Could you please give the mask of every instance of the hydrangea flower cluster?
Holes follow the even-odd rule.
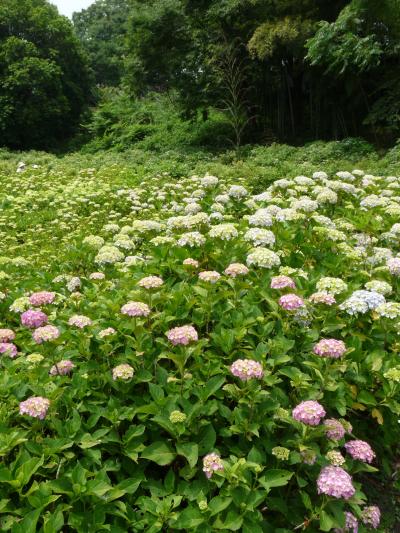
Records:
[[[261,364],[256,361],[248,359],[239,359],[231,365],[230,370],[233,375],[240,378],[243,381],[247,381],[251,379],[262,379],[264,374],[263,369]]]
[[[307,425],[314,426],[319,425],[322,419],[326,416],[326,412],[322,405],[317,402],[312,400],[302,402],[293,409],[292,414],[294,419]]]
[[[228,276],[235,278],[238,276],[242,275],[246,275],[249,273],[249,269],[243,264],[239,263],[231,263],[224,271],[224,273]]]
[[[189,325],[184,325],[186,326],[176,327],[168,331],[166,335],[169,341],[174,345],[187,345],[190,343],[198,340],[198,336],[197,332],[193,326]]]
[[[17,347],[12,343],[4,342],[0,342],[0,354],[5,354],[12,358],[16,357],[18,352]]]
[[[323,304],[331,306],[332,305],[336,303],[336,301],[335,297],[331,294],[325,291],[320,291],[322,292],[316,292],[312,294],[309,298],[310,302],[314,303],[315,304]]]
[[[42,326],[48,322],[48,318],[46,314],[39,310],[27,310],[21,314],[21,325],[34,329]]]
[[[163,282],[162,278],[161,278],[157,276],[149,276],[141,279],[138,283],[139,286],[146,289],[153,289],[158,288],[162,286],[164,282]]]
[[[38,396],[39,397],[31,397],[24,401],[19,404],[19,411],[21,415],[26,414],[34,418],[42,420],[46,417],[48,410],[50,406],[50,401],[46,398]]]
[[[337,441],[341,440],[345,435],[346,431],[342,424],[339,420],[333,419],[326,419],[324,422],[327,431],[326,432],[327,437],[332,440]]]
[[[62,360],[57,363],[51,367],[49,373],[51,376],[64,375],[69,375],[72,371],[75,366],[73,362],[69,360]]]
[[[130,380],[133,376],[134,375],[134,371],[132,367],[128,364],[123,364],[116,366],[112,371],[112,376],[114,381],[119,380],[126,381]]]
[[[314,346],[313,351],[316,355],[323,357],[334,358],[334,359],[342,357],[346,351],[346,347],[344,342],[339,340],[333,339],[322,339]]]
[[[121,307],[121,313],[128,316],[133,317],[147,317],[150,313],[150,307],[146,304],[141,302],[131,301]]]
[[[214,271],[203,271],[198,274],[198,276],[200,280],[205,282],[214,284],[219,280],[221,276],[218,272]]]
[[[379,507],[377,506],[368,506],[363,509],[361,519],[364,525],[369,526],[376,530],[379,526],[381,517],[381,513]]]
[[[7,329],[0,329],[0,342],[9,342],[15,339],[15,333],[13,330],[9,329],[5,328]]]
[[[281,276],[276,276],[272,277],[271,281],[270,286],[273,289],[278,289],[278,290],[286,288],[295,289],[296,285],[293,279],[288,276],[280,275]]]
[[[265,268],[272,268],[280,265],[280,259],[278,255],[270,250],[265,248],[257,248],[247,256],[247,265],[254,265],[258,267]]]
[[[278,302],[280,306],[284,309],[289,311],[296,310],[300,308],[305,306],[304,300],[295,294],[287,294],[280,297]]]
[[[345,448],[348,454],[353,458],[367,463],[371,463],[375,457],[375,454],[370,446],[367,442],[360,440],[353,440],[345,443]]]
[[[68,319],[68,325],[77,327],[81,329],[85,328],[84,327],[92,325],[92,321],[89,317],[82,315],[74,315]]]
[[[45,342],[51,341],[56,339],[60,336],[60,332],[58,328],[52,325],[47,325],[42,327],[35,329],[32,335],[33,339],[37,344],[41,344]]]
[[[32,294],[29,298],[29,303],[35,307],[39,307],[43,305],[47,305],[53,303],[53,302],[55,298],[55,294],[54,292],[44,291],[40,291],[42,292],[37,292]]]
[[[215,453],[210,453],[203,458],[203,471],[207,478],[211,478],[214,473],[219,471],[223,471],[224,469],[223,463],[219,455]]]
[[[385,303],[385,297],[377,292],[364,290],[357,290],[346,300],[339,306],[339,308],[346,311],[349,315],[364,314],[370,310],[374,310],[379,306]]]
[[[350,499],[355,493],[355,489],[353,485],[351,476],[346,471],[340,467],[332,466],[326,466],[321,471],[317,480],[317,488],[318,494],[324,494],[336,498],[342,498],[346,500]]]

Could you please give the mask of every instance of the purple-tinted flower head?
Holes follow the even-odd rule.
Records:
[[[122,314],[132,317],[147,317],[150,313],[150,309],[148,305],[144,303],[132,301],[122,306],[121,311]]]
[[[225,470],[224,469],[223,463],[219,455],[215,453],[210,453],[203,458],[203,471],[204,471],[207,478],[211,478],[214,472],[221,471]]]
[[[272,277],[271,281],[270,286],[273,289],[281,289],[288,288],[295,289],[296,285],[293,279],[288,276],[282,275],[278,276]]]
[[[346,349],[345,343],[343,341],[334,339],[321,339],[313,348],[314,353],[322,357],[335,358],[333,359],[339,358],[345,353]]]
[[[53,302],[55,298],[55,293],[53,292],[45,291],[41,291],[39,292],[33,293],[29,298],[30,304],[36,307],[53,303]]]
[[[247,359],[239,359],[232,364],[230,368],[231,373],[235,376],[240,378],[241,380],[246,381],[254,378],[257,379],[262,379],[264,374],[262,366],[260,363],[253,360]]]
[[[58,338],[60,334],[60,332],[57,327],[51,325],[47,325],[36,329],[32,334],[34,341],[38,344],[45,342],[54,340]]]
[[[319,424],[321,420],[325,417],[326,413],[323,407],[316,401],[310,400],[308,401],[303,401],[293,409],[292,414],[294,419],[307,425],[315,426]]]
[[[5,354],[12,358],[16,357],[18,352],[17,348],[13,343],[1,342],[0,345],[0,354]]]
[[[377,529],[380,523],[381,514],[380,510],[378,506],[368,506],[363,509],[361,519],[364,525],[370,526],[375,529]]]
[[[224,271],[225,275],[235,278],[240,275],[246,275],[250,272],[246,265],[239,263],[231,263]]]
[[[69,360],[61,360],[53,366],[51,368],[49,372],[50,376],[65,375],[69,375],[72,371],[75,366],[73,362]]]
[[[355,489],[352,483],[352,478],[345,470],[340,467],[332,466],[326,466],[321,471],[317,480],[317,486],[318,494],[325,494],[337,498],[349,499],[354,495]]]
[[[187,345],[191,342],[198,341],[198,336],[197,332],[193,326],[189,325],[184,325],[186,326],[176,327],[170,330],[166,333],[168,340],[174,345]]]
[[[347,452],[353,458],[367,463],[371,463],[375,457],[375,453],[367,442],[360,440],[353,440],[345,443],[345,448]]]
[[[0,342],[9,342],[15,339],[15,333],[13,330],[9,329],[0,329]]]
[[[303,299],[298,296],[295,294],[288,294],[281,296],[279,299],[279,305],[284,309],[289,311],[298,309],[304,306],[305,305]]]
[[[48,409],[50,405],[50,401],[46,398],[38,396],[39,397],[31,397],[24,401],[19,404],[19,411],[21,415],[26,414],[32,417],[37,418],[43,420],[47,413]]]
[[[68,325],[77,327],[81,329],[85,328],[84,327],[92,325],[92,321],[89,317],[82,315],[74,315],[68,319]]]
[[[21,324],[32,329],[44,326],[48,322],[48,318],[46,314],[39,310],[33,310],[31,309],[26,311],[21,314]]]
[[[333,419],[326,419],[324,422],[327,431],[326,432],[327,437],[332,440],[338,441],[342,439],[345,435],[346,432],[345,429],[339,420]]]

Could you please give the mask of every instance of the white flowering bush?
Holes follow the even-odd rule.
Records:
[[[99,170],[61,167],[27,169],[22,173],[1,170],[0,274],[0,454],[0,530],[12,532],[91,532],[242,531],[246,533],[303,531],[379,531],[381,514],[367,480],[391,479],[388,491],[400,490],[396,469],[400,438],[400,279],[400,247],[398,222],[400,178],[367,175],[362,170],[330,172],[317,171],[307,176],[286,176],[255,192],[251,180],[212,173],[174,177],[163,171],[144,177],[116,164]]]

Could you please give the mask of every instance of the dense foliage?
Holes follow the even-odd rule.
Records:
[[[127,80],[134,94],[139,95],[149,90],[178,90],[188,115],[195,110],[210,107],[222,107],[241,116],[242,125],[247,125],[241,140],[327,138],[334,138],[363,133],[371,137],[392,138],[399,134],[398,79],[399,75],[400,13],[400,0],[338,0],[333,2],[277,0],[239,1],[235,0],[194,2],[183,0],[153,0],[144,3],[139,0],[134,0],[128,29]]]
[[[1,161],[0,336],[1,363],[0,456],[0,530],[18,533],[162,531],[212,531],[277,532],[349,530],[390,531],[396,516],[396,462],[399,450],[399,382],[398,345],[400,306],[397,295],[400,270],[398,217],[400,213],[397,172],[400,162],[395,149],[383,161],[363,142],[353,140],[301,150],[283,146],[252,150],[249,158],[232,165],[219,159],[178,160],[168,153],[151,161],[148,152],[94,157],[89,168],[81,154],[60,160],[45,154],[24,154],[25,164],[16,168],[16,155],[3,153]],[[373,168],[386,168],[389,176],[366,174],[341,158],[360,157]],[[273,180],[265,173],[275,160],[293,164]],[[180,167],[191,177],[168,173]],[[382,522],[376,506],[384,502]],[[319,170],[321,159],[331,175]],[[206,169],[220,174],[218,178],[205,173]],[[191,176],[190,165],[201,174]]]
[[[84,10],[73,14],[73,22],[76,33],[89,57],[91,67],[94,72],[95,82],[100,85],[113,86],[118,86],[124,73],[124,56],[126,29],[126,23],[129,15],[128,0],[98,0]]]
[[[57,10],[45,0],[2,0],[0,6],[0,144],[15,148],[47,147],[55,144],[55,140],[64,138],[72,133],[78,122],[82,111],[86,104],[90,86],[87,66],[71,24],[65,17],[59,16]]]

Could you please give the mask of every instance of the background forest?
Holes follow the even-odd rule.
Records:
[[[359,136],[379,146],[391,146],[400,135],[400,0],[136,0],[97,0],[87,9],[74,14],[72,23],[45,0],[2,0],[0,7],[0,145],[15,149],[69,149],[83,146],[89,151],[112,148],[123,150],[133,146],[154,150],[178,147],[225,148],[247,144],[281,142],[299,144],[314,140],[332,140]]]

